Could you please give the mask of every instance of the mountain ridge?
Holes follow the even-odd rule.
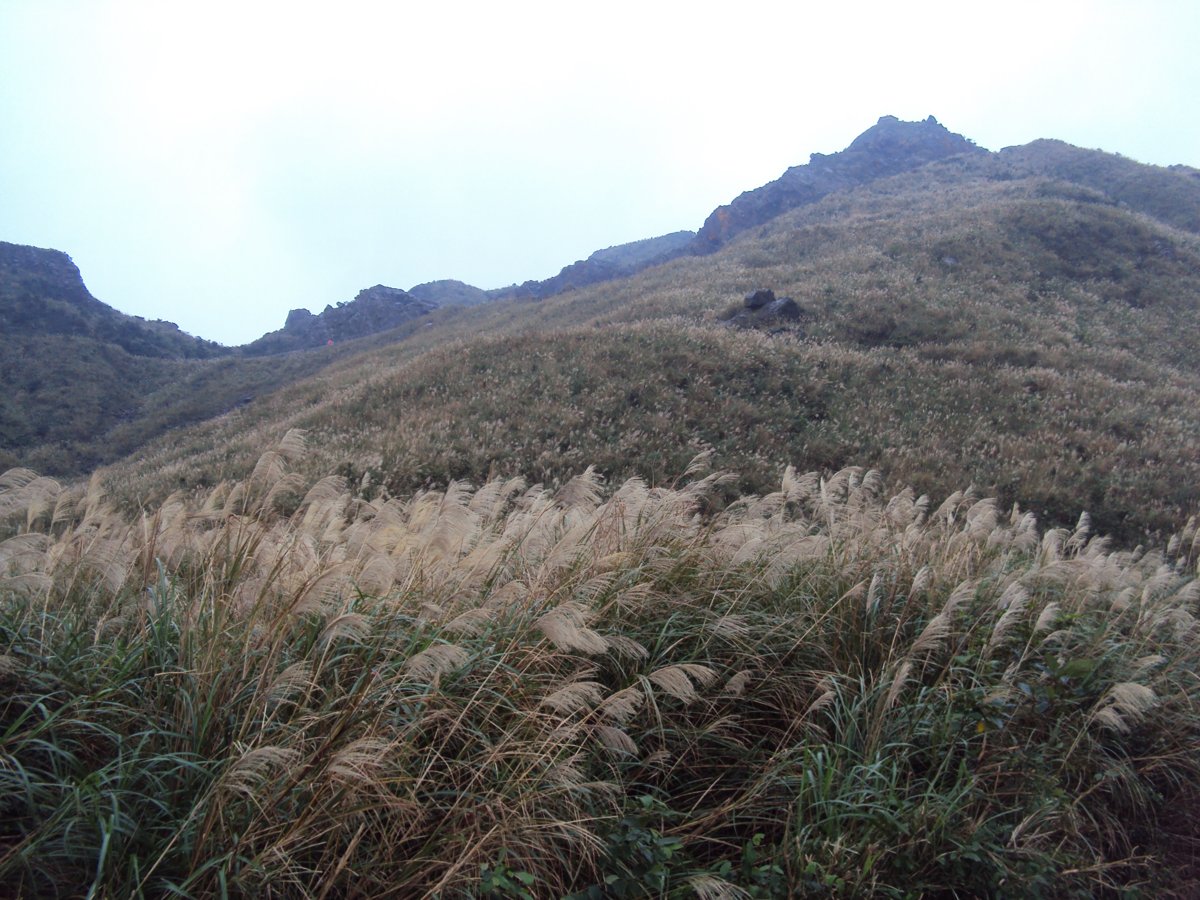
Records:
[[[417,297],[406,291],[378,284],[360,291],[352,301],[329,305],[318,315],[306,309],[294,309],[289,312],[283,328],[237,348],[241,354],[249,356],[270,355],[320,347],[364,337],[393,329],[413,319],[421,317],[438,308],[438,302]]]
[[[700,254],[713,252],[738,234],[794,208],[812,203],[833,192],[847,189],[963,153],[987,153],[964,137],[949,131],[932,116],[920,122],[904,122],[893,116],[882,116],[876,124],[858,136],[845,150],[830,154],[812,153],[808,164],[791,167],[779,178],[760,187],[744,192],[728,204],[719,207],[711,213],[697,234],[689,251]]]
[[[1161,169],[1051,141],[998,151],[943,152],[962,145],[926,120],[935,160],[811,198],[733,234],[711,254],[682,254],[643,268],[634,254],[624,261],[637,271],[543,296],[437,309],[367,338],[277,356],[186,362],[119,427],[71,464],[76,471],[137,451],[105,472],[116,497],[144,496],[240,477],[285,421],[320,433],[310,475],[332,471],[397,492],[502,473],[554,482],[570,469],[595,463],[610,477],[670,478],[706,447],[743,476],[742,491],[768,491],[777,459],[816,469],[862,462],[928,492],[971,482],[1062,524],[1087,507],[1109,532],[1127,536],[1168,527],[1197,503],[1199,418],[1187,399],[1200,389],[1191,335],[1200,325],[1200,251],[1190,227],[1200,206],[1191,169]],[[730,315],[760,288],[794,299],[796,317],[776,324]],[[73,445],[44,444],[37,464]]]

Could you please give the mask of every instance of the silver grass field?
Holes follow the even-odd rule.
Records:
[[[777,491],[727,502],[732,476],[710,470],[703,454],[670,485],[606,484],[590,467],[553,491],[512,477],[389,498],[337,477],[301,477],[306,435],[294,429],[242,481],[182,495],[130,516],[105,500],[100,479],[73,489],[19,468],[0,476],[0,891],[28,897],[384,897],[1189,896],[1197,887],[1195,810],[1200,809],[1200,686],[1197,671],[1200,536],[1194,520],[1162,546],[1116,549],[1081,516],[1077,528],[1043,530],[1032,515],[965,491],[935,499],[884,483],[877,471],[849,468],[825,477],[781,467]]]

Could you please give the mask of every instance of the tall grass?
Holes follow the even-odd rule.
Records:
[[[1196,622],[1198,533],[1194,521],[1163,551],[1115,552],[1082,521],[1076,529],[1040,531],[1032,516],[959,492],[937,504],[906,490],[890,497],[877,473],[850,468],[828,478],[785,471],[778,491],[722,505],[728,478],[697,463],[673,485],[652,487],[637,478],[608,489],[590,468],[554,492],[513,479],[367,501],[335,476],[307,485],[295,473],[305,438],[293,430],[244,481],[169,500],[133,519],[113,512],[99,486],[69,490],[21,469],[0,478],[0,881],[19,895],[122,897],[533,896],[1072,896],[1195,889],[1191,864],[1200,773]]]

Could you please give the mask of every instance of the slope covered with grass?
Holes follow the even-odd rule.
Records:
[[[726,502],[731,477],[705,473],[703,458],[662,489],[636,479],[606,487],[589,468],[552,492],[515,478],[366,502],[336,476],[313,482],[298,475],[307,442],[293,430],[241,481],[166,502],[131,519],[112,510],[96,482],[71,490],[19,470],[0,478],[0,741],[0,880],[20,894],[116,896],[428,896],[725,897],[970,895],[1080,897],[1123,891],[1178,897],[1193,893],[1200,750],[1195,521],[1159,550],[1117,553],[1084,522],[1054,531],[968,492],[931,499],[886,486],[877,473],[853,468],[823,477],[783,469],[772,493]]]
[[[1200,368],[1191,337],[1200,327],[1200,242],[1195,236],[1121,206],[1093,190],[1048,178],[1020,178],[991,158],[971,156],[828,197],[752,231],[712,256],[677,260],[631,277],[533,302],[501,302],[438,321],[406,340],[339,363],[318,376],[226,417],[144,449],[137,460],[108,471],[106,481],[127,502],[246,476],[262,446],[295,425],[317,434],[308,475],[337,471],[395,492],[497,475],[522,476],[554,485],[590,463],[614,481],[635,474],[656,484],[681,469],[695,452],[712,448],[719,464],[740,473],[739,489],[760,492],[773,482],[780,459],[807,470],[866,465],[923,491],[946,493],[965,483],[1064,525],[1088,510],[1099,527],[1131,543],[1178,526],[1200,503],[1200,413],[1192,399],[1200,389]],[[730,329],[723,320],[748,290],[765,285],[797,300],[803,317],[778,333]]]
[[[228,348],[184,334],[174,324],[125,315],[91,296],[73,262],[65,253],[0,242],[0,445],[0,469],[23,464],[56,476],[78,477],[125,456],[168,431],[205,421],[321,370],[325,365],[384,342],[397,340],[417,326],[404,321],[429,312],[430,303],[387,302],[378,289],[316,317],[285,334],[270,335],[242,348]],[[281,354],[273,359],[251,358],[267,351]],[[318,351],[283,353],[316,345]],[[338,340],[336,348],[324,346],[330,336]]]

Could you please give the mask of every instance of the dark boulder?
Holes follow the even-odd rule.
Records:
[[[757,289],[746,294],[744,300],[744,305],[746,309],[753,310],[757,310],[767,306],[776,302],[776,298],[772,289]]]
[[[763,308],[760,314],[764,317],[771,317],[777,320],[798,321],[801,317],[801,309],[793,299],[785,297],[773,301]]]
[[[757,289],[746,294],[742,306],[729,308],[721,318],[728,326],[744,329],[759,329],[786,332],[803,335],[796,326],[808,314],[790,297],[776,297],[771,289]]]

